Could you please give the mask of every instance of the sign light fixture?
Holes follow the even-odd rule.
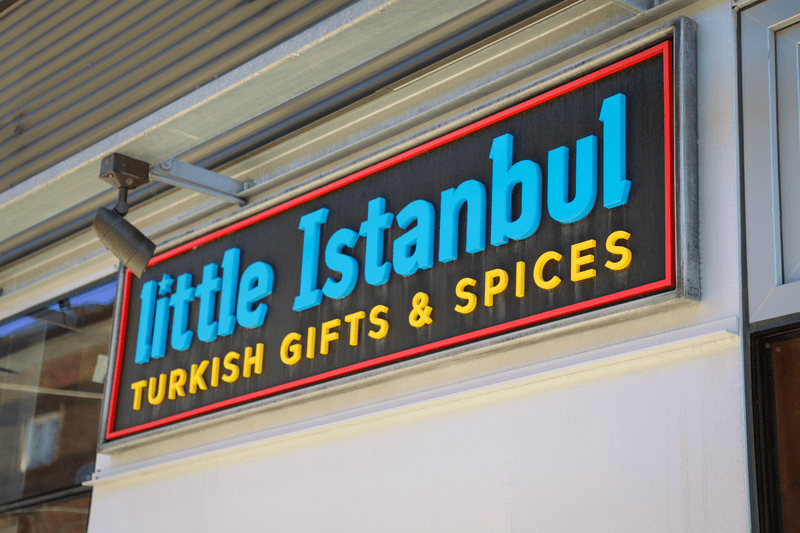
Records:
[[[173,159],[164,162],[151,169],[149,163],[116,153],[112,153],[101,161],[100,178],[119,189],[119,198],[113,209],[101,208],[97,211],[93,225],[94,230],[103,245],[121,261],[122,265],[140,278],[146,270],[155,250],[156,245],[134,226],[124,218],[128,212],[127,192],[147,183],[152,179],[172,186],[191,189],[242,206],[248,202],[239,195],[246,188],[244,183],[206,169]]]

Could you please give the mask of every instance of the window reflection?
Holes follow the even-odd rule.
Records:
[[[800,533],[800,339],[794,339],[776,342],[772,346],[773,358],[779,470],[780,474],[780,489],[782,502],[784,533]]]
[[[89,493],[75,497],[61,499],[45,504],[23,508],[0,515],[0,533],[83,533],[87,530],[90,499]]]
[[[6,503],[75,486],[88,479],[93,469],[110,334],[116,282],[111,281],[32,312],[25,316],[0,325],[0,442],[4,446],[0,457],[0,504]]]
[[[30,469],[51,465],[54,461],[56,446],[61,424],[61,411],[35,416],[28,421],[28,426],[24,435],[25,445],[23,449],[22,464],[21,468],[24,472]]]

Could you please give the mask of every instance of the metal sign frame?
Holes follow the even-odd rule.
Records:
[[[645,37],[593,60],[607,65],[587,74],[585,64],[575,67],[578,72],[573,80],[393,157],[239,222],[156,256],[149,266],[154,266],[230,234],[348,186],[381,171],[520,113],[655,56],[663,57],[664,73],[664,203],[666,207],[664,222],[664,277],[658,281],[472,331],[259,390],[127,428],[115,429],[115,421],[130,302],[131,271],[121,273],[119,317],[115,331],[113,372],[108,391],[101,444],[106,444],[179,424],[191,423],[198,417],[257,400],[274,399],[275,395],[358,373],[391,363],[443,350],[592,310],[601,314],[615,311],[607,306],[616,304],[620,308],[638,308],[647,304],[635,299],[644,297],[653,303],[700,298],[696,274],[696,211],[693,205],[694,191],[694,153],[687,150],[686,137],[695,135],[690,102],[688,108],[685,94],[675,95],[674,90],[685,93],[688,72],[693,83],[693,68],[681,54],[693,54],[693,27],[687,19],[680,19],[665,27],[655,30]],[[641,50],[626,57],[618,57],[632,48]],[[680,65],[673,69],[675,57]]]

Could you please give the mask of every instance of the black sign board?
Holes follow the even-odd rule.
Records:
[[[667,41],[328,185],[153,258],[141,280],[126,271],[106,438],[113,439],[229,407],[521,328],[675,288],[675,250],[673,192],[671,43]]]

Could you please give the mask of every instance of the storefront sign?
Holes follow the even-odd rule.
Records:
[[[675,288],[673,198],[671,45],[668,41],[238,223],[155,257],[141,280],[126,272],[106,439],[111,439],[428,353]]]

